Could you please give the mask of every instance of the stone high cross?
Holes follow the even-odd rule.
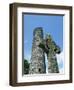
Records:
[[[59,70],[57,61],[56,54],[59,54],[61,51],[59,47],[60,46],[57,46],[55,42],[52,40],[51,36],[47,34],[44,41],[41,43],[40,43],[39,47],[41,47],[47,55],[48,63],[48,73],[59,73]]]

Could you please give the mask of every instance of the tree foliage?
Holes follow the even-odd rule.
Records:
[[[25,59],[24,62],[24,74],[29,74],[29,64],[28,60]]]

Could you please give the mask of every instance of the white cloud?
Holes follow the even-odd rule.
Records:
[[[45,53],[45,59],[46,69],[46,73],[48,73],[48,64],[47,55]]]
[[[65,70],[64,66],[65,62],[64,64],[64,52],[62,51],[61,53],[56,55],[57,56],[57,60],[59,68],[60,74],[64,74],[64,68]]]

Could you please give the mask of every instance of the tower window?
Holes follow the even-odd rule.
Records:
[[[40,67],[38,71],[41,72],[41,71]]]

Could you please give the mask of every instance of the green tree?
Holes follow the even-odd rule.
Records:
[[[24,62],[24,74],[29,74],[29,64],[28,60],[25,59]]]

